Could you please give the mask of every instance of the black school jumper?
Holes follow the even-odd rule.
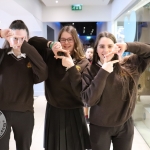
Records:
[[[29,40],[29,43],[35,47],[41,55],[45,61],[48,67],[48,78],[45,82],[45,92],[47,101],[47,105],[45,123],[45,137],[44,144],[45,150],[84,150],[90,148],[90,143],[89,136],[87,128],[85,121],[83,110],[83,103],[81,99],[80,93],[82,89],[81,74],[83,70],[89,63],[87,59],[85,58],[79,61],[75,61],[75,65],[66,71],[66,68],[62,66],[62,63],[60,59],[55,59],[54,56],[53,51],[47,47],[48,40],[41,37],[34,37]]]
[[[7,55],[10,50],[11,52],[11,48],[7,49],[0,49],[0,57],[5,50],[5,54],[0,66],[0,109],[4,114],[6,118],[7,124],[7,131],[5,135],[0,140],[0,149],[5,150],[9,150],[9,141],[11,129],[11,126],[14,133],[14,137],[16,141],[16,146],[18,150],[30,150],[32,135],[33,128],[34,124],[34,119],[33,112],[34,114],[33,105],[34,100],[33,95],[33,86],[35,83],[39,83],[43,81],[47,78],[47,67],[41,56],[39,54],[35,49],[35,48],[30,45],[25,41],[24,42],[21,48],[21,52],[26,54],[26,58],[20,57],[22,58],[18,58],[12,54]]]
[[[83,80],[82,86],[83,84],[82,96],[83,100],[87,102],[88,106],[91,106],[90,115],[90,135],[92,147],[92,150],[109,150],[111,141],[112,139],[113,145],[115,150],[131,150],[134,130],[133,126],[133,122],[131,117],[135,107],[138,81],[140,76],[146,68],[150,61],[150,46],[146,44],[137,42],[133,43],[127,43],[128,47],[127,51],[128,51],[134,54],[129,57],[129,59],[121,66],[130,69],[130,66],[134,66],[136,68],[136,72],[133,76],[135,83],[133,81],[129,76],[124,85],[124,91],[122,91],[123,87],[122,86],[122,81],[123,75],[118,75],[115,69],[115,63],[114,66],[114,72],[110,73],[101,68],[101,66],[97,63],[92,65],[84,70],[83,75]],[[129,97],[128,86],[131,93]],[[124,98],[122,92],[126,92]]]

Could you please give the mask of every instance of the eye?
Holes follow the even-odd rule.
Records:
[[[66,39],[62,39],[64,38],[60,39],[60,42],[62,42],[66,41]]]
[[[72,42],[73,40],[74,39],[70,38],[69,37],[68,42]]]
[[[114,47],[112,46],[112,45],[108,47],[110,48]]]
[[[104,48],[104,46],[103,45],[99,45],[99,48]]]
[[[18,40],[18,38],[14,37],[14,40]]]

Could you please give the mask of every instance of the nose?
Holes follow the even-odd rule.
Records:
[[[109,51],[109,49],[108,48],[104,48],[103,51],[106,55]]]
[[[67,40],[66,38],[65,43],[67,42],[68,44],[68,38]]]

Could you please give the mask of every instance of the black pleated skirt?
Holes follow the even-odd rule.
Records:
[[[44,146],[45,150],[81,150],[90,149],[91,147],[89,135],[82,108],[70,109],[62,109],[54,107],[47,103],[46,113],[45,118],[45,122],[44,141]]]

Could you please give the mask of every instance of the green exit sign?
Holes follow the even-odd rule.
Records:
[[[82,5],[81,4],[78,4],[70,6],[72,7],[72,10],[82,10]]]

